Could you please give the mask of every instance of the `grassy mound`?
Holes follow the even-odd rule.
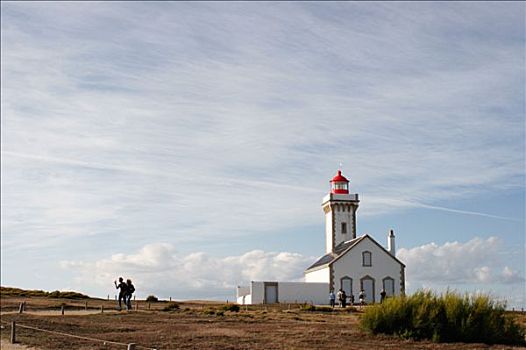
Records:
[[[2,296],[27,297],[42,297],[55,298],[78,299],[86,299],[90,297],[88,296],[77,292],[67,291],[58,291],[48,292],[40,290],[25,290],[17,288],[5,287],[0,287],[0,293]]]
[[[180,309],[180,305],[179,304],[174,302],[171,302],[163,308],[162,311],[176,311]]]
[[[335,310],[331,307],[325,306],[318,306],[307,304],[303,304],[300,309],[301,311],[316,312],[332,312]]]
[[[235,304],[227,304],[222,307],[223,311],[239,312],[240,310],[240,309],[239,305]]]
[[[370,307],[366,310],[361,322],[361,326],[375,334],[380,333],[397,335],[403,338],[418,339],[429,339],[436,342],[480,342],[488,344],[503,344],[526,345],[525,336],[525,331],[511,316],[506,314],[504,305],[494,302],[488,295],[464,296],[451,292],[441,295],[429,292],[420,291],[410,296],[389,298],[381,304]]]

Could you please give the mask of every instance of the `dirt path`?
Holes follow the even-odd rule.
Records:
[[[0,339],[0,348],[3,350],[38,350],[38,348],[33,347],[29,347],[19,344],[11,344],[11,343],[7,341],[2,339],[1,341]]]
[[[39,310],[37,311],[25,311],[24,314],[40,316],[62,316],[61,311],[59,310]],[[79,316],[86,315],[101,314],[100,310],[66,310],[64,316]],[[11,311],[7,312],[0,312],[0,316],[12,314],[18,314],[18,311]],[[114,314],[119,312],[113,310],[104,310],[104,314]]]

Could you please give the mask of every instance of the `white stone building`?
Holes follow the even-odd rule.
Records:
[[[388,231],[387,248],[383,247],[369,235],[356,236],[356,214],[359,204],[358,194],[349,194],[349,182],[339,171],[331,181],[331,192],[323,198],[322,207],[325,214],[325,224],[326,246],[325,254],[305,270],[305,282],[278,282],[274,281],[260,282],[251,282],[250,287],[237,287],[237,301],[241,304],[250,304],[288,302],[307,302],[317,304],[328,304],[328,295],[330,290],[344,289],[347,296],[354,295],[357,302],[360,290],[364,290],[367,303],[373,303],[380,300],[380,294],[383,288],[388,296],[404,294],[405,288],[405,265],[395,257],[395,238],[393,230]]]

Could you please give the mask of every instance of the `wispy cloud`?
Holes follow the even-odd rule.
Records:
[[[373,197],[369,198],[369,202],[379,205],[383,205],[387,207],[392,209],[397,208],[422,208],[442,211],[466,215],[472,215],[491,218],[510,221],[517,222],[523,222],[525,221],[517,218],[495,215],[487,213],[465,210],[458,209],[426,204],[412,200],[404,200],[389,198],[390,199],[379,197],[381,198]]]
[[[343,163],[353,189],[363,195],[361,215],[379,215],[406,208],[419,207],[503,219],[499,216],[438,205],[441,200],[467,197],[524,186],[524,3],[375,4],[363,3],[74,3],[2,2],[1,98],[2,174],[2,250],[62,246],[96,236],[106,250],[116,250],[116,241],[132,249],[154,240],[201,243],[268,234],[321,223],[319,203],[339,162]]]

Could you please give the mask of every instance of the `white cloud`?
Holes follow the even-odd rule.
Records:
[[[119,276],[131,278],[135,281],[139,295],[153,294],[164,297],[170,296],[187,299],[198,298],[232,298],[236,286],[252,280],[282,280],[289,281],[302,279],[304,270],[315,258],[306,257],[296,253],[282,252],[264,252],[260,250],[254,250],[238,256],[232,256],[220,258],[201,252],[184,255],[179,255],[173,245],[164,243],[146,245],[135,254],[115,254],[108,258],[92,262],[62,261],[61,266],[77,274],[75,287],[88,291],[95,291],[99,295],[104,295],[104,290],[113,293],[111,282]]]
[[[511,269],[502,258],[502,243],[496,236],[485,239],[477,237],[465,242],[447,242],[442,245],[431,243],[409,249],[403,248],[398,250],[397,255],[407,266],[407,278],[413,290],[420,286],[431,283],[444,286],[459,286],[480,283],[484,284],[499,283],[518,284],[523,283],[524,279],[519,272]]]
[[[139,295],[154,294],[163,297],[170,296],[183,299],[208,298],[232,298],[236,286],[255,280],[302,281],[304,269],[313,262],[316,258],[289,252],[265,252],[261,250],[253,250],[240,255],[218,257],[202,252],[186,254],[178,254],[174,245],[166,243],[147,244],[135,253],[119,253],[97,261],[62,261],[60,266],[76,275],[73,288],[98,295],[113,294],[112,281],[119,276],[133,279],[136,283]],[[442,245],[431,243],[409,249],[401,248],[396,256],[407,265],[406,276],[408,293],[420,288],[429,288],[439,291],[447,289],[470,292],[478,291],[493,292],[497,297],[508,300],[521,300],[521,287],[525,281],[520,271],[515,271],[503,263],[501,253],[501,242],[495,237],[484,239],[476,237],[466,242],[448,242]],[[512,284],[513,292],[507,291]]]

